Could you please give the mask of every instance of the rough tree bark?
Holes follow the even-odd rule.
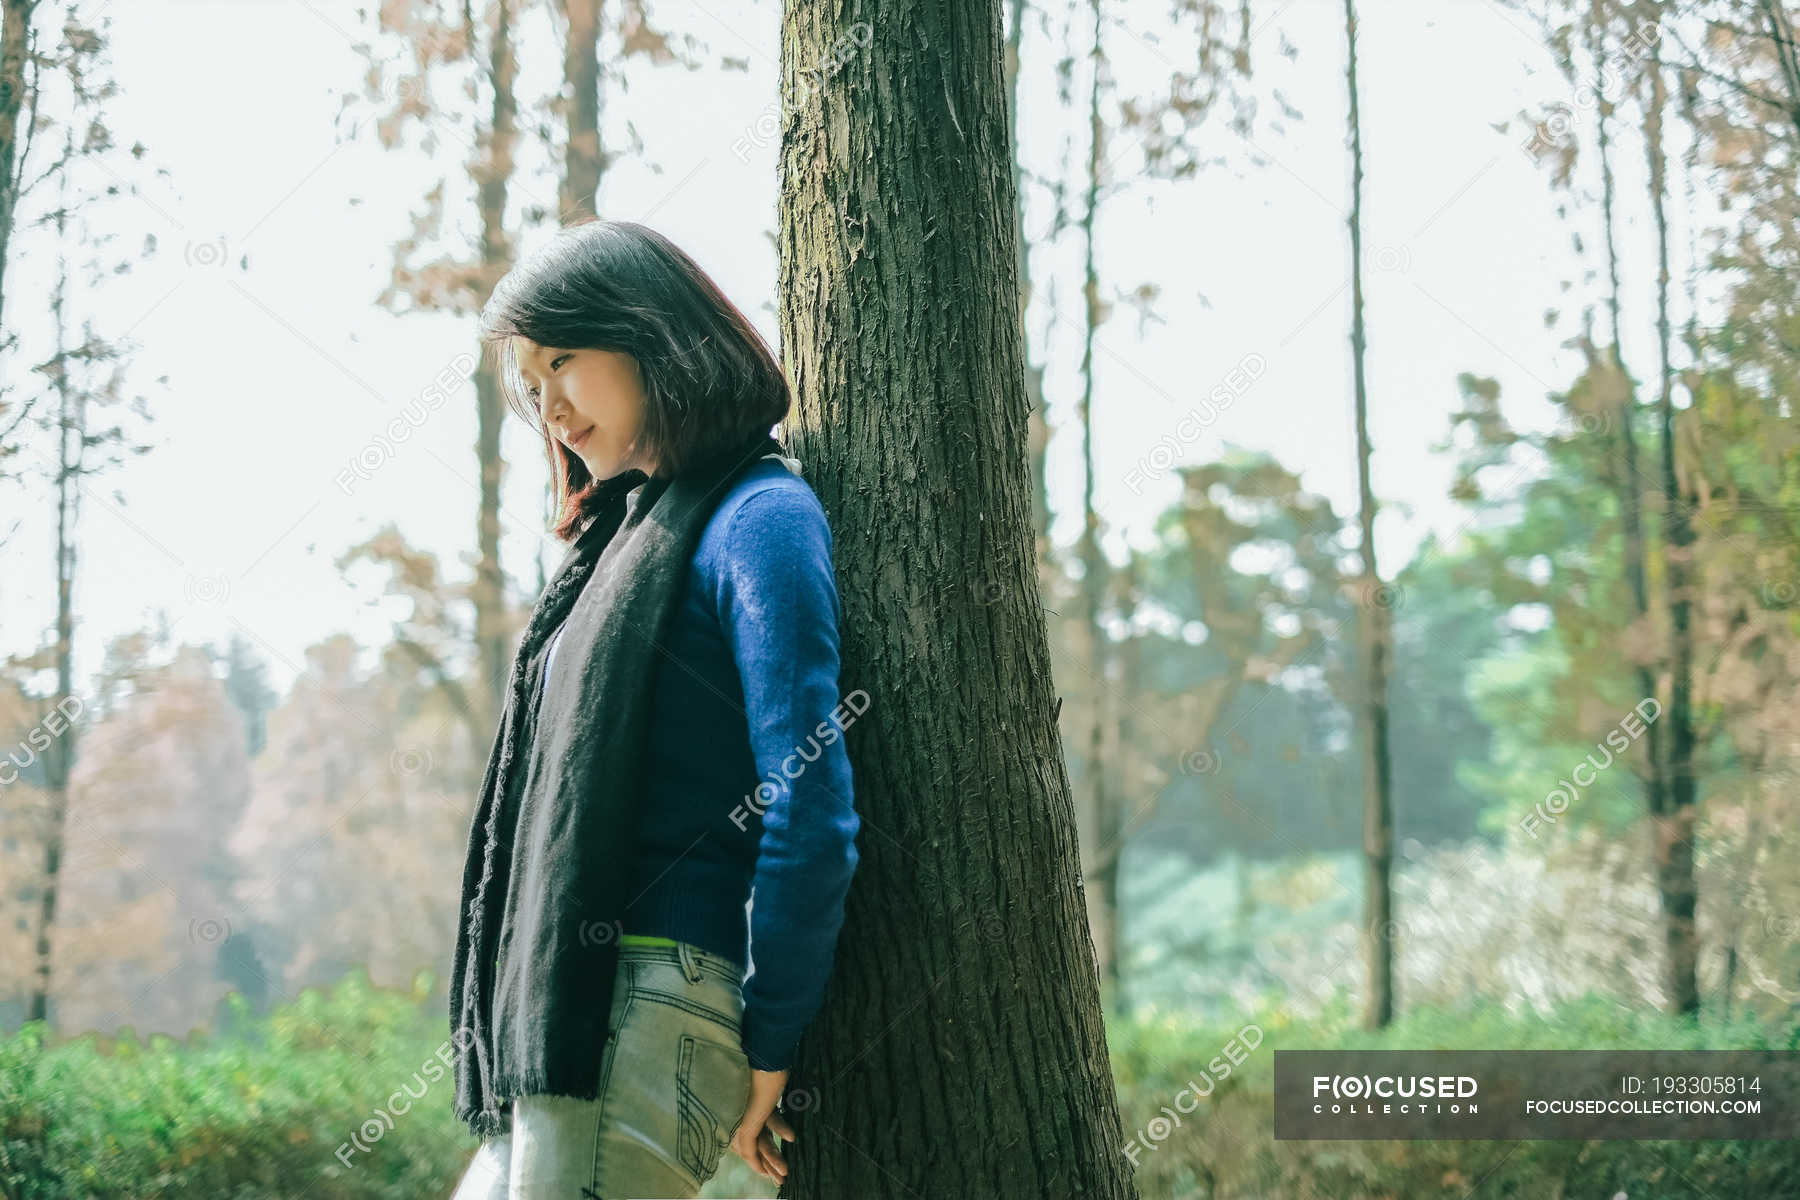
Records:
[[[782,33],[783,79],[809,78],[784,108],[780,217],[782,349],[798,398],[789,436],[832,520],[843,613],[843,690],[866,689],[871,705],[847,733],[856,772],[861,857],[824,1007],[801,1043],[785,1107],[797,1130],[786,1194],[798,1197],[975,1196],[1053,1198],[1134,1197],[1105,1040],[1068,777],[1057,734],[1045,620],[1037,587],[1016,259],[1017,223],[1001,49],[1001,0],[942,5],[900,0],[863,3],[850,26],[828,0],[787,0]]]

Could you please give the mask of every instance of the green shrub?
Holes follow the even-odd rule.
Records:
[[[12,1200],[103,1200],[172,1195],[212,1198],[287,1197],[414,1199],[448,1194],[475,1141],[452,1117],[450,1075],[431,1081],[422,1069],[445,1042],[447,1029],[424,1004],[430,981],[422,976],[412,994],[380,991],[354,973],[326,994],[310,991],[233,1037],[180,1040],[158,1035],[143,1043],[127,1032],[108,1045],[90,1034],[46,1048],[40,1024],[0,1041],[0,1189]],[[385,1123],[374,1109],[403,1086],[424,1096],[401,1095],[410,1110]],[[350,1140],[372,1119],[374,1126],[359,1151]]]

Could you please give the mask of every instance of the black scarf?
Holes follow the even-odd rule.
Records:
[[[760,435],[669,478],[630,471],[601,483],[599,512],[578,538],[534,607],[513,662],[507,696],[468,840],[449,1002],[455,1061],[455,1114],[480,1136],[508,1132],[512,1097],[533,1093],[596,1099],[634,844],[650,683],[701,532],[730,482],[764,455],[785,453],[772,437]],[[562,625],[559,659],[540,708],[534,701],[548,639]],[[627,514],[627,493],[641,482],[642,490]]]

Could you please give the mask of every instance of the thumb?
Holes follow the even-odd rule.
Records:
[[[797,1140],[794,1130],[784,1115],[778,1112],[771,1112],[766,1119],[766,1126],[779,1136],[783,1141],[792,1142]]]

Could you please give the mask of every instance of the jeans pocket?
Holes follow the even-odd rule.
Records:
[[[684,1166],[703,1182],[715,1174],[722,1156],[747,1111],[751,1074],[747,1057],[740,1050],[690,1034],[681,1035],[677,1069],[677,1155]]]

